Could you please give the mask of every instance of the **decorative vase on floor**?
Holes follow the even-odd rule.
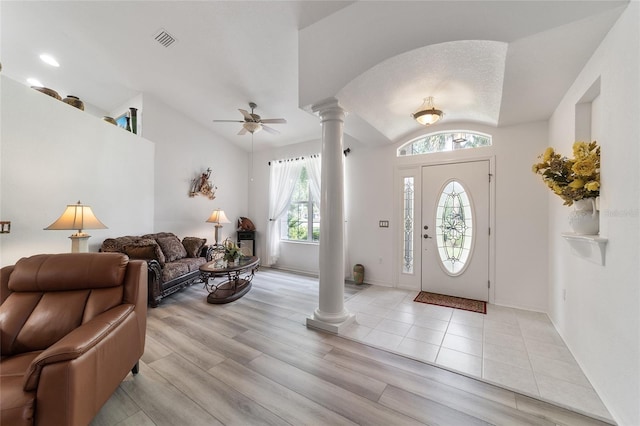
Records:
[[[365,269],[363,265],[361,264],[355,264],[353,270],[353,274],[354,282],[357,284],[363,284],[364,278],[364,273]]]
[[[574,202],[574,210],[569,215],[569,223],[575,234],[582,235],[597,235],[599,231],[599,213],[595,206],[595,198],[588,198],[580,200]]]

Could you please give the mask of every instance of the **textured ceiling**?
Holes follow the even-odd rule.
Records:
[[[22,82],[31,75],[64,95],[76,94],[100,112],[119,107],[141,93],[163,101],[219,136],[245,149],[250,149],[250,137],[237,136],[238,123],[212,123],[213,119],[239,119],[238,108],[245,108],[254,100],[262,117],[286,117],[287,125],[277,125],[282,134],[256,133],[256,147],[278,146],[320,138],[318,119],[299,108],[336,95],[349,111],[345,132],[367,143],[391,143],[420,128],[409,116],[426,96],[434,96],[436,105],[446,112],[445,120],[473,121],[497,126],[548,118],[559,101],[624,7],[625,1],[468,1],[381,1],[373,2],[295,1],[0,1],[0,56],[4,75]],[[163,48],[152,37],[162,27],[178,40],[170,48]],[[37,59],[45,51],[59,59],[61,67],[55,70]]]
[[[494,126],[498,124],[507,49],[507,43],[486,41],[454,41],[423,47],[391,58],[365,72],[352,81],[339,92],[337,97],[348,110],[361,111],[360,116],[390,140],[396,140],[415,129],[415,124],[409,115],[421,106],[423,97],[432,96],[435,107],[446,112],[446,121],[470,121]]]

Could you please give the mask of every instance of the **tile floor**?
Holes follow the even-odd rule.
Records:
[[[345,302],[346,309],[356,314],[356,322],[342,333],[345,337],[464,373],[518,391],[545,399],[611,421],[610,415],[546,314],[488,304],[486,315],[466,311],[414,302],[417,292],[372,286],[359,292]]]

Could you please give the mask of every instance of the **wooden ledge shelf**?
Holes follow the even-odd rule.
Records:
[[[574,253],[575,254],[597,264],[604,266],[605,265],[606,245],[609,239],[601,237],[598,235],[584,235],[566,232],[561,234],[564,239],[568,241]]]

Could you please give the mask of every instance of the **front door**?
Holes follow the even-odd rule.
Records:
[[[424,291],[484,301],[488,301],[489,289],[489,191],[490,173],[489,160],[422,166],[422,280],[421,287]]]

